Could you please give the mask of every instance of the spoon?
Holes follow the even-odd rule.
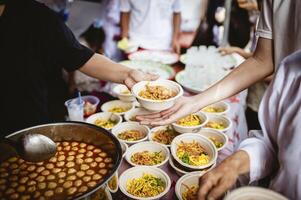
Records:
[[[30,162],[39,162],[47,160],[54,156],[56,153],[56,144],[48,137],[40,134],[36,134],[30,133],[32,134],[25,134],[20,137],[19,137],[17,141],[14,141],[8,138],[3,139],[3,142],[9,144],[23,160]]]

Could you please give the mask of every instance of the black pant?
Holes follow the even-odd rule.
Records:
[[[248,107],[247,108],[245,114],[246,114],[246,118],[247,122],[248,130],[261,130],[261,128],[258,118],[258,112],[253,111],[253,110]]]

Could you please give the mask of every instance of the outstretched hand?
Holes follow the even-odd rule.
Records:
[[[132,70],[127,74],[129,75],[125,78],[124,83],[128,88],[132,88],[137,82],[144,81],[153,81],[158,79],[159,77],[156,75],[148,73],[145,73],[141,71],[137,70]]]
[[[187,115],[197,112],[200,110],[198,103],[194,97],[182,97],[177,100],[177,101],[173,107],[164,111],[158,113],[154,113],[146,115],[141,115],[136,117],[140,122],[142,124],[155,126],[166,125],[172,123],[181,118],[186,116]]]

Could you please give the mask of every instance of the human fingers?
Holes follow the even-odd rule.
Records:
[[[200,188],[199,186],[198,196],[198,200],[206,200],[207,198],[207,196],[212,188],[213,188],[216,183],[218,179],[217,175],[216,177],[213,172],[209,172],[200,178],[199,183]]]
[[[227,190],[231,188],[234,183],[232,181],[225,179],[225,177],[222,179],[212,188],[207,196],[208,200],[209,199],[215,200],[220,198],[225,194]]]
[[[125,79],[124,83],[127,87],[131,89],[136,83],[136,81],[131,78],[126,78],[128,79]]]

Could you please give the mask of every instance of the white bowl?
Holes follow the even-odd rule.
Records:
[[[176,195],[179,200],[183,200],[182,195],[183,193],[187,191],[187,187],[186,186],[190,187],[194,186],[199,187],[199,181],[200,177],[205,173],[194,172],[191,172],[181,177],[177,182],[175,188]]]
[[[160,145],[165,145],[166,147],[170,147],[172,145],[169,145],[171,144],[167,145],[164,144],[153,140],[153,137],[156,132],[161,130],[165,130],[169,127],[171,126],[169,125],[164,125],[166,126],[161,126],[155,127],[150,130],[150,133],[148,138],[151,142],[152,141],[162,144]]]
[[[117,122],[115,126],[114,124],[114,127],[121,123],[122,121],[122,117],[116,114],[107,112],[99,112],[101,113],[96,113],[87,118],[86,121],[88,123],[96,125],[95,122],[97,119],[108,120],[110,119]],[[113,128],[104,128],[107,130],[111,130]]]
[[[156,111],[160,111],[165,110],[172,107],[175,103],[176,100],[183,95],[183,90],[181,86],[177,83],[173,81],[167,80],[159,80],[155,81],[142,81],[134,85],[132,89],[132,92],[134,95],[138,100],[142,107],[146,108],[147,110]],[[140,91],[144,90],[147,84],[148,84],[152,86],[156,85],[163,86],[176,92],[178,94],[174,97],[170,98],[166,100],[152,100],[143,98],[139,96]]]
[[[195,133],[184,133],[186,134],[182,134],[174,138],[171,145],[171,153],[174,159],[180,164],[186,168],[194,170],[198,170],[207,168],[211,166],[216,162],[217,156],[217,150],[215,146],[212,141],[205,137]],[[207,164],[199,166],[194,166],[187,164],[183,162],[177,157],[176,152],[178,147],[178,143],[179,145],[181,141],[186,142],[192,142],[194,141],[199,143],[204,149],[208,154],[208,155],[210,158],[209,162]]]
[[[234,190],[227,194],[224,200],[244,200],[248,199],[265,200],[287,200],[289,199],[285,197],[280,194],[273,191],[269,189],[261,188],[262,187],[245,186],[247,187],[242,187]]]
[[[119,187],[118,183],[119,179],[118,172],[117,170],[116,172],[112,177],[107,183],[107,187],[110,192],[112,193],[116,193],[118,191]],[[109,187],[109,182],[112,178],[113,180],[113,177],[116,177],[116,188],[113,188],[113,189]]]
[[[207,123],[211,122],[210,121],[219,123],[223,123],[225,127],[226,128],[221,130],[208,127],[207,128],[205,123],[204,128],[206,128],[220,131],[225,132],[231,129],[232,127],[232,119],[231,121],[228,117],[220,115],[208,115],[208,119]]]
[[[122,152],[122,156],[123,158],[126,154],[128,149],[128,145],[124,142],[119,140],[121,146]]]
[[[215,163],[211,166],[209,168],[203,169],[198,171],[198,170],[196,171],[184,169],[182,169],[183,167],[177,165],[181,165],[175,161],[172,156],[170,156],[169,163],[170,165],[175,171],[179,176],[182,176],[189,173],[199,173],[203,174],[207,173],[207,172],[212,170],[216,165],[216,163]]]
[[[115,107],[121,107],[126,109],[127,111],[120,113],[116,113],[114,114],[121,115],[122,115],[129,111],[134,107],[133,103],[129,102],[125,102],[118,100],[112,100],[114,101],[110,101],[105,103],[101,106],[101,110],[104,112],[110,112],[109,110]]]
[[[207,115],[201,112],[197,112],[199,113],[194,113],[201,119],[202,123],[200,125],[196,126],[184,126],[180,125],[175,122],[176,123],[172,123],[172,125],[175,130],[176,131],[180,133],[195,133],[197,132],[207,123],[208,119]]]
[[[169,156],[169,152],[168,148],[158,143],[149,141],[145,141],[147,142],[142,142],[135,144],[130,147],[129,148],[126,154],[125,158],[130,165],[135,166],[141,166],[137,164],[136,164],[131,161],[131,157],[136,153],[145,151],[154,152],[161,152],[162,154],[165,158],[162,162],[156,165],[152,165],[152,167],[160,167],[164,165],[168,160],[170,155]]]
[[[119,124],[120,125],[114,127],[112,130],[112,134],[116,136],[120,141],[125,142],[125,143],[130,145],[131,144],[139,143],[139,142],[147,140],[147,139],[149,132],[149,128],[146,126],[138,124],[140,123],[132,122],[126,122]],[[129,131],[127,130],[137,130],[145,134],[145,138],[144,136],[142,139],[134,141],[129,141],[120,139],[117,135],[125,131]]]
[[[116,85],[113,89],[113,91],[118,97],[121,101],[129,102],[133,102],[137,100],[136,99],[131,92],[127,87],[128,86],[121,84]],[[125,94],[124,91],[128,91],[130,92],[129,94]]]
[[[227,145],[228,141],[228,136],[222,132],[217,130],[204,128],[202,129],[198,132],[198,133],[202,135],[203,136],[207,137],[209,140],[211,137],[216,139],[218,142],[222,142],[223,143],[222,147],[216,149],[219,151],[223,149]]]
[[[126,121],[131,122],[135,122],[137,121],[133,121],[132,118],[138,115],[141,115],[150,114],[151,112],[143,108],[135,108],[131,110],[130,111],[125,113],[124,117]]]
[[[171,181],[168,175],[164,171],[160,169],[155,167],[143,166],[137,166],[139,167],[134,167],[127,170],[123,172],[123,173],[119,178],[119,187],[122,193],[124,194],[128,197],[133,199],[142,200],[152,200],[159,199],[165,195],[169,190],[171,186]],[[128,193],[126,188],[126,184],[129,180],[142,177],[145,173],[151,174],[159,178],[165,182],[165,189],[163,192],[156,196],[152,197],[148,197],[142,198],[144,197],[137,197]]]
[[[230,105],[227,103],[223,101],[219,102],[218,102],[210,105],[202,109],[201,111],[207,114],[223,115],[229,112],[230,108]],[[225,111],[221,112],[206,112],[204,109],[209,107],[218,108],[218,109],[222,109]]]

